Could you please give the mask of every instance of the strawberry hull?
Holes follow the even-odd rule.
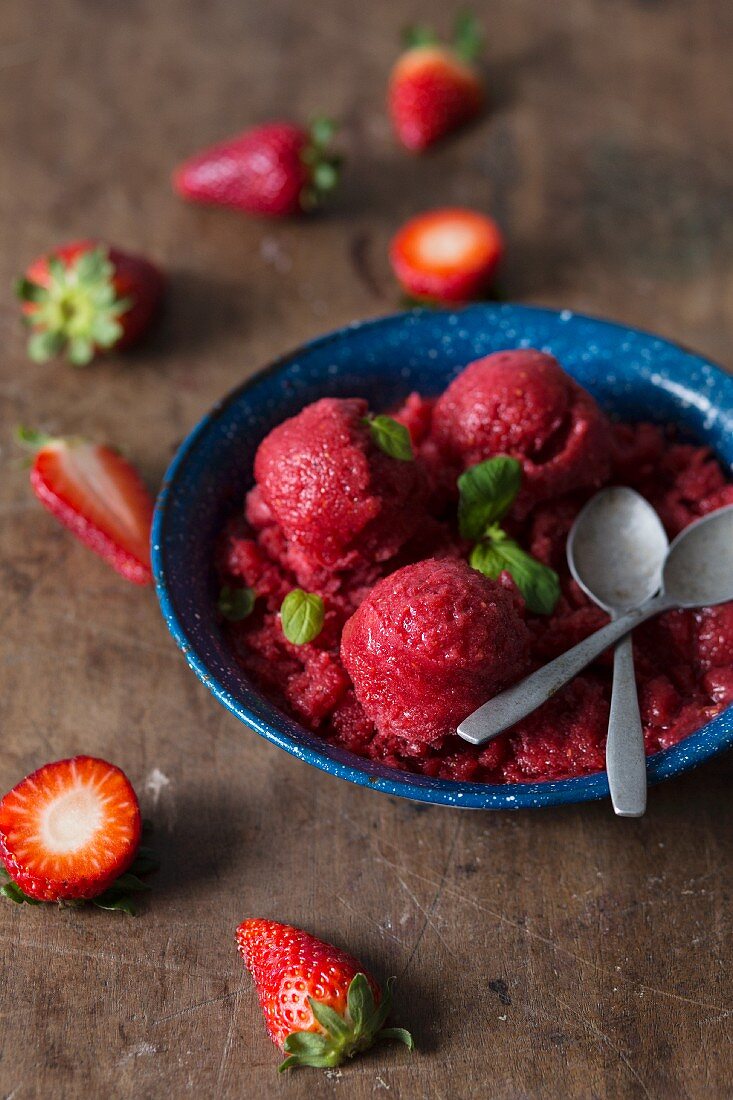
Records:
[[[143,257],[127,253],[96,240],[85,239],[68,243],[38,258],[28,269],[18,288],[23,311],[35,333],[35,346],[32,338],[29,348],[32,357],[41,361],[66,352],[75,365],[85,365],[97,354],[124,350],[138,343],[151,326],[160,310],[165,290],[165,278],[156,266]],[[41,335],[50,341],[44,351],[37,343]]]

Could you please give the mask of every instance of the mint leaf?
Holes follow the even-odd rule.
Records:
[[[228,586],[222,586],[217,604],[218,609],[224,618],[230,621],[241,621],[250,615],[254,607],[256,599],[256,594],[253,589],[247,587],[243,588],[236,588]]]
[[[554,610],[560,595],[560,587],[558,575],[554,570],[535,559],[511,539],[505,538],[496,542],[489,540],[482,541],[473,548],[470,558],[471,567],[495,580],[504,569],[511,575],[524,599],[527,609],[534,614],[550,615]]]
[[[372,416],[363,419],[369,428],[373,441],[379,449],[391,457],[403,461],[412,461],[414,457],[410,435],[406,427],[391,417],[384,415]]]
[[[491,579],[497,579],[501,573],[507,568],[506,562],[498,548],[489,539],[476,544],[470,554],[469,563],[473,568]]]
[[[522,467],[518,460],[507,456],[497,456],[469,468],[458,479],[459,498],[458,515],[460,533],[463,538],[474,540],[482,539],[490,526],[502,519],[512,505],[521,487]]]
[[[320,596],[306,592],[300,588],[292,590],[284,599],[280,611],[282,628],[286,638],[295,645],[302,645],[313,641],[319,634],[323,626],[325,614],[324,602]]]

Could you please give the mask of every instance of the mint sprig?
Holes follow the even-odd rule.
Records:
[[[494,580],[504,571],[509,572],[522,595],[528,610],[535,614],[550,615],[554,610],[560,595],[559,577],[554,570],[533,558],[514,541],[505,537],[496,541],[491,536],[475,545],[468,560],[473,568]]]
[[[253,589],[248,587],[240,588],[225,585],[221,588],[217,604],[220,614],[229,621],[240,621],[248,617],[253,611],[256,599],[256,594]]]
[[[458,480],[459,496],[458,517],[461,537],[476,542],[470,553],[469,562],[472,567],[491,579],[497,579],[504,570],[511,575],[525,602],[527,609],[533,614],[550,615],[554,610],[560,595],[560,583],[556,572],[534,558],[506,534],[500,523],[511,507],[521,487],[522,467],[518,461],[508,456],[497,456],[465,470]]]
[[[320,634],[325,618],[325,607],[323,599],[318,595],[296,588],[287,594],[282,603],[280,611],[281,623],[284,635],[294,645],[303,645],[312,641]]]
[[[458,516],[460,533],[463,538],[474,540],[481,539],[489,526],[500,521],[506,515],[521,488],[522,468],[518,460],[507,456],[497,456],[469,468],[458,478],[459,498]]]
[[[363,421],[369,428],[372,440],[381,451],[391,457],[401,461],[413,461],[414,457],[410,435],[408,429],[402,424],[393,418],[386,415],[366,416]]]

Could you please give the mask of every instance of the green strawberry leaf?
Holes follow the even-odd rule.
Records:
[[[440,40],[438,35],[435,30],[431,26],[423,24],[416,24],[405,27],[402,32],[402,40],[403,46],[407,49],[438,44]]]
[[[287,594],[282,603],[280,611],[281,623],[284,635],[294,645],[303,645],[313,641],[319,634],[323,626],[325,615],[325,607],[323,599],[318,595],[296,588]]]
[[[58,333],[47,331],[39,331],[33,333],[29,339],[27,348],[29,357],[35,362],[40,363],[46,362],[58,355],[64,346],[64,340]]]
[[[319,149],[324,149],[332,140],[336,133],[338,126],[334,120],[328,117],[319,116],[313,119],[310,124],[309,131],[310,145]]]
[[[156,871],[160,868],[161,862],[156,853],[151,849],[142,845],[138,850],[137,854],[130,868],[130,873],[136,876],[147,874]]]
[[[93,905],[101,909],[109,911],[122,911],[133,917],[137,915],[137,910],[132,899],[126,896],[120,896],[111,898],[105,893],[96,897],[91,900]]]
[[[370,1047],[379,1039],[395,1039],[404,1043],[412,1051],[413,1043],[410,1033],[401,1028],[382,1028],[391,1008],[393,979],[388,980],[380,1006],[376,1006],[371,987],[364,973],[357,973],[351,981],[347,993],[347,1012],[343,1017],[328,1005],[309,998],[309,1003],[315,1019],[326,1033],[297,1031],[287,1036],[283,1048],[287,1056],[278,1068],[280,1072],[303,1065],[323,1068],[337,1066],[345,1060]]]
[[[364,422],[369,428],[372,440],[381,451],[393,458],[403,461],[412,461],[414,457],[410,435],[407,428],[393,418],[385,415],[364,417]]]
[[[10,881],[0,887],[0,895],[18,904],[40,905],[40,901],[25,894],[15,882]]]
[[[392,1039],[403,1043],[411,1051],[415,1049],[415,1044],[410,1032],[403,1028],[395,1027],[380,1030],[377,1034],[376,1039],[381,1040],[388,1040]]]
[[[48,290],[25,277],[16,280],[14,287],[15,294],[21,301],[36,304],[47,300],[48,296]]]
[[[253,589],[248,587],[238,588],[227,586],[222,586],[217,603],[219,612],[229,621],[240,621],[248,617],[254,609],[256,598],[256,594]]]
[[[484,36],[480,23],[474,14],[469,11],[463,11],[456,16],[453,35],[453,45],[454,51],[461,60],[469,63],[475,61],[483,51],[484,45]]]
[[[518,460],[507,456],[497,456],[468,468],[458,479],[459,498],[458,515],[459,527],[462,538],[474,540],[483,538],[489,527],[503,518],[513,503],[521,487],[522,467]]]
[[[335,1038],[341,1038],[347,1036],[351,1030],[346,1020],[328,1005],[308,997],[308,1002],[316,1020],[326,1032]]]

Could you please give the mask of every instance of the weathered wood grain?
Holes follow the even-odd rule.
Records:
[[[87,750],[118,761],[141,791],[165,863],[137,921],[99,913],[0,908],[0,1095],[7,1097],[320,1096],[431,1098],[717,1098],[733,1094],[730,888],[733,858],[730,756],[652,793],[646,819],[619,821],[601,804],[508,816],[424,809],[345,785],[270,748],[223,712],[189,673],[163,626],[152,593],[124,585],[32,503],[10,436],[17,421],[107,439],[124,447],[155,486],[177,441],[218,396],[275,354],[326,328],[391,309],[397,300],[384,254],[389,235],[404,216],[431,203],[484,203],[500,217],[512,242],[503,282],[509,297],[605,314],[663,332],[725,361],[733,333],[733,134],[731,130],[733,8],[728,1],[498,0],[480,5],[487,20],[494,107],[491,118],[418,162],[394,149],[382,107],[384,79],[404,20],[445,16],[442,3],[270,0],[128,0],[124,2],[4,0],[0,17],[0,287],[50,242],[95,233],[159,257],[172,274],[168,315],[145,350],[83,370],[29,364],[10,295],[0,297],[2,435],[0,525],[2,790],[45,760]],[[303,925],[363,956],[380,975],[398,974],[395,1019],[415,1030],[417,1053],[386,1047],[328,1077],[304,1071],[281,1081],[248,982],[234,952],[232,929],[244,915],[270,915]],[[170,194],[168,172],[180,156],[253,120],[321,109],[345,119],[351,168],[333,213],[306,223],[273,225],[185,207]]]

